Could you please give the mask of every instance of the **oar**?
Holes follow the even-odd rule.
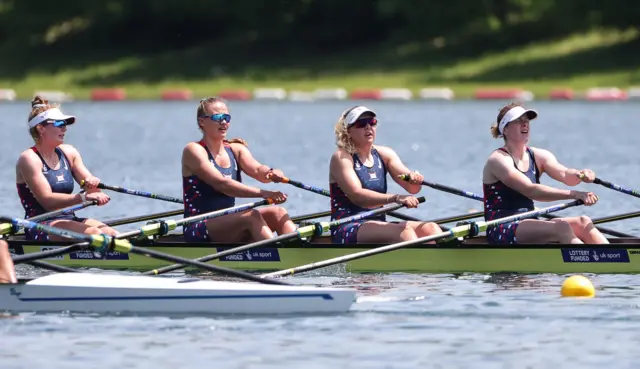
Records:
[[[282,179],[282,183],[286,183],[305,190],[328,197],[330,197],[330,191],[317,187],[305,184],[301,182],[290,179],[286,177]],[[422,221],[418,218],[406,215],[401,213],[395,212],[390,212],[389,215],[398,219],[408,221],[415,221],[420,222]]]
[[[277,236],[273,238],[259,241],[195,259],[200,262],[206,262],[220,258],[229,255],[255,248],[271,245],[281,242],[321,235],[332,227],[367,218],[377,215],[386,213],[404,206],[400,204],[391,204],[377,209],[360,213],[353,216],[329,222],[321,222],[299,228],[294,232]],[[145,275],[157,275],[173,271],[184,267],[184,265],[176,264],[142,273]],[[417,198],[420,203],[426,201],[424,197]]]
[[[100,189],[104,189],[122,193],[143,197],[161,200],[171,202],[183,204],[183,200],[177,198],[164,195],[147,192],[145,191],[133,190],[117,186],[107,185],[103,183],[99,183],[97,187]],[[83,180],[79,183],[83,186],[85,181]]]
[[[146,225],[137,230],[118,234],[115,238],[118,239],[125,239],[140,236],[163,235],[179,227],[200,221],[219,217],[245,211],[257,207],[265,205],[273,204],[272,198],[259,201],[240,205],[194,216],[176,220],[168,220]]]
[[[593,224],[598,224],[616,221],[634,218],[640,216],[640,211],[636,211],[634,212],[630,212],[617,215],[614,215],[596,218],[592,219]]]
[[[53,211],[29,218],[32,222],[39,222],[43,221],[62,215],[66,215],[74,212],[81,209],[97,204],[97,202],[93,200],[85,201],[81,203],[57,210]],[[12,224],[6,223],[2,223],[0,226],[0,235],[11,233],[16,231]]]
[[[602,181],[599,177],[594,179],[593,183],[601,185],[610,189],[639,198],[640,198],[640,191],[635,190],[628,188],[603,180]]]
[[[322,211],[324,212],[319,212],[302,215],[294,217],[290,219],[295,223],[318,218],[329,216],[331,215],[331,211]]]
[[[73,273],[77,272],[77,270],[70,268],[58,265],[52,264],[37,260],[32,260],[34,261],[27,262],[27,264],[40,268],[49,270],[62,273],[67,273],[71,272]],[[17,255],[11,254],[13,256],[12,257],[20,255]]]
[[[175,210],[162,212],[145,215],[136,216],[116,219],[104,221],[105,225],[112,227],[127,224],[134,223],[151,220],[173,216],[183,214],[185,209],[177,209]]]
[[[440,240],[469,236],[474,236],[484,231],[489,227],[494,227],[506,223],[539,216],[582,204],[582,200],[576,200],[571,202],[552,206],[489,221],[482,221],[475,223],[467,224],[455,227],[448,231],[433,235],[376,248],[346,255],[297,267],[261,275],[260,278],[270,278],[304,272],[362,258],[395,250],[405,247]]]
[[[467,191],[462,190],[444,185],[436,183],[423,180],[422,185],[430,187],[441,191],[450,193],[476,200],[484,201],[483,196]],[[399,178],[408,182],[410,178],[409,174],[399,175]]]
[[[54,249],[38,252],[21,255],[16,255],[12,256],[13,264],[29,263],[36,260],[46,258],[63,255],[69,253],[82,249],[86,249],[90,244],[86,242],[82,242]]]
[[[249,280],[268,284],[289,285],[290,284],[275,280],[265,279],[259,277],[248,273],[234,270],[209,264],[203,263],[145,248],[141,248],[132,245],[129,241],[115,238],[104,234],[98,235],[89,235],[49,226],[23,219],[6,217],[0,217],[0,220],[10,222],[15,225],[28,229],[32,228],[56,236],[84,241],[89,243],[88,246],[93,248],[102,253],[109,251],[116,251],[124,253],[130,253],[148,256],[167,261],[189,265],[210,271],[224,274]]]
[[[484,201],[483,196],[467,191],[458,189],[444,185],[427,181],[423,181],[422,184],[442,191],[472,199],[479,201]],[[618,237],[634,237],[631,235],[627,234],[610,229],[602,227],[596,227],[601,233],[610,235]],[[551,219],[557,218],[557,216],[548,214],[543,216],[544,218]],[[409,175],[405,174],[398,177],[402,179],[408,181],[409,179]]]

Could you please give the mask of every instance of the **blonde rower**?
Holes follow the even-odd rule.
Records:
[[[261,164],[253,157],[245,142],[238,139],[226,140],[228,130],[231,126],[231,116],[226,102],[219,98],[213,97],[200,101],[197,110],[197,124],[203,135],[200,141],[187,144],[183,150],[182,161],[182,168],[184,203],[184,216],[188,217],[234,206],[236,197],[249,198],[272,198],[277,205],[286,201],[286,195],[278,191],[269,191],[243,184],[240,174],[244,173],[263,183],[282,180],[284,176],[281,171]],[[273,238],[273,232],[280,234],[294,232],[296,228],[285,209],[281,207],[273,205],[190,224],[184,227],[184,238],[190,242],[214,241],[227,242],[252,241]]]
[[[331,193],[331,220],[339,219],[354,215],[390,203],[398,203],[410,208],[418,207],[418,200],[411,195],[387,194],[387,174],[410,194],[417,194],[420,190],[423,176],[416,172],[410,172],[393,149],[384,146],[374,145],[378,121],[375,112],[363,106],[357,106],[343,112],[335,127],[336,141],[338,147],[331,158],[329,178]],[[394,242],[411,240],[441,232],[440,228],[436,223],[414,222],[402,222],[396,223],[386,222],[384,215],[365,220],[351,222],[331,229],[333,243],[346,244],[359,243]],[[399,174],[410,174],[410,181],[405,181],[398,178]]]

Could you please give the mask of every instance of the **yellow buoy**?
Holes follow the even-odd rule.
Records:
[[[595,290],[590,280],[585,277],[581,275],[575,275],[566,279],[563,283],[561,289],[561,295],[564,297],[595,297]]]

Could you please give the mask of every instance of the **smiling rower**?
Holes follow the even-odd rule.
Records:
[[[279,191],[269,191],[242,184],[241,172],[261,182],[283,181],[284,175],[280,170],[271,168],[258,162],[252,155],[245,141],[240,139],[226,140],[227,133],[231,125],[231,117],[226,101],[216,97],[200,100],[197,110],[197,124],[203,135],[200,141],[188,143],[184,148],[182,158],[183,195],[184,199],[184,216],[189,217],[235,206],[235,198],[272,198],[276,204],[285,203],[287,196]],[[193,223],[184,227],[184,239],[189,242],[205,242],[210,241],[227,242],[254,241],[272,238],[274,232],[281,234],[293,232],[297,229],[285,209],[278,206],[269,206]]]
[[[100,179],[92,175],[86,167],[78,150],[64,141],[68,126],[76,123],[76,117],[63,114],[59,107],[50,104],[40,96],[36,96],[32,102],[32,109],[29,115],[27,125],[35,145],[21,153],[16,166],[16,180],[17,190],[27,219],[42,214],[88,201],[96,201],[99,206],[107,204],[110,200],[109,196],[97,189]],[[80,233],[118,235],[117,231],[94,219],[76,217],[74,213],[55,217],[40,223]],[[32,228],[25,231],[26,239],[47,241],[50,237],[46,233]],[[84,179],[86,193],[73,194],[74,181],[80,182]],[[50,236],[54,240],[65,239],[55,236]]]
[[[492,152],[485,164],[483,172],[484,210],[485,221],[509,216],[519,213],[534,210],[534,201],[581,200],[588,206],[593,205],[599,200],[594,193],[571,190],[563,190],[540,184],[539,177],[545,173],[555,180],[569,186],[574,186],[582,182],[593,182],[596,173],[589,169],[578,170],[568,168],[561,164],[550,151],[527,146],[530,135],[530,121],[537,118],[538,113],[519,104],[511,103],[500,110],[496,122],[491,128],[492,137],[504,139],[504,146]],[[497,244],[538,243],[556,242],[565,243],[608,243],[607,239],[596,229],[588,216],[577,216],[548,220],[528,219],[504,224],[487,229],[487,238],[489,243]]]

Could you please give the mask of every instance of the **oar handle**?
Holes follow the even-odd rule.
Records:
[[[480,201],[484,201],[484,197],[478,194],[471,192],[440,184],[423,180],[422,185],[426,186],[446,192],[458,195],[472,199]],[[406,181],[410,180],[410,174],[400,174],[399,178]]]
[[[143,197],[161,200],[169,202],[184,204],[183,200],[174,197],[142,191],[129,189],[117,186],[108,185],[100,182],[96,188],[110,190],[116,192],[128,194]],[[84,186],[85,182],[84,179],[80,181],[81,186]]]

